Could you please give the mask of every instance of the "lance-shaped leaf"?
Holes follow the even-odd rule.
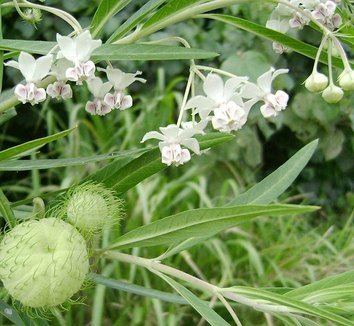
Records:
[[[226,229],[231,228],[260,216],[281,216],[307,213],[318,209],[319,207],[290,205],[246,205],[242,206],[211,208],[206,208],[191,210],[179,213],[140,227],[129,232],[120,237],[116,242],[109,247],[109,249],[119,248],[121,249],[125,248],[154,246],[159,245],[168,245],[194,237],[202,235],[206,237],[214,235],[219,232]]]

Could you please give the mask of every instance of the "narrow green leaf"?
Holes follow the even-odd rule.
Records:
[[[287,35],[265,27],[261,25],[254,23],[244,19],[232,16],[219,14],[202,14],[197,17],[212,19],[220,21],[234,26],[241,29],[272,41],[280,43],[289,48],[305,56],[310,58],[315,59],[317,52],[317,48],[313,46],[291,37]],[[333,65],[339,68],[343,68],[343,63],[339,58],[333,57]],[[320,58],[320,61],[325,64],[327,64],[327,53],[323,52]]]
[[[107,22],[115,15],[129,4],[132,0],[101,0],[101,1],[95,13],[91,23],[90,30],[93,37],[98,36]]]
[[[256,206],[247,205],[243,206],[212,208],[205,208],[186,211],[162,219],[135,229],[123,235],[113,244],[108,249],[122,248],[126,248],[155,246],[160,245],[167,245],[202,235],[206,237],[214,235],[222,230],[230,228],[264,215],[271,216],[279,216],[299,214],[315,211],[318,207],[290,205],[267,205],[269,206],[260,205]]]
[[[135,284],[131,284],[126,282],[120,281],[105,277],[101,275],[90,273],[89,278],[98,284],[101,284],[107,287],[121,291],[147,297],[154,298],[167,302],[178,304],[183,304],[184,306],[188,302],[181,297],[177,295],[170,293],[144,287]]]
[[[20,145],[15,146],[2,151],[0,151],[0,161],[15,157],[16,156],[29,151],[32,150],[37,149],[49,143],[64,137],[66,136],[74,130],[77,128],[75,127],[70,129],[57,133],[53,135],[33,140]]]
[[[120,160],[125,159],[131,157],[133,158],[146,151],[147,150],[141,149],[137,150],[132,150],[126,151],[107,154],[97,155],[86,157],[71,158],[59,159],[47,159],[25,160],[13,160],[2,162],[0,162],[0,171],[26,171],[36,169],[46,169],[55,168],[84,165],[90,163],[98,162],[111,159]]]
[[[165,2],[167,0],[151,0],[146,3],[137,11],[125,22],[111,35],[107,42],[107,43],[111,43],[116,41],[126,34],[128,32],[138,25],[141,21],[155,9]]]
[[[163,274],[159,273],[157,275],[163,279],[183,297],[195,309],[210,325],[215,326],[225,326],[230,325],[220,316],[205,302],[201,300],[196,296],[189,290],[171,278]]]
[[[117,170],[115,173],[111,174],[103,180],[97,180],[104,183],[105,185],[114,189],[119,193],[123,193],[130,189],[145,179],[167,167],[166,165],[161,162],[161,154],[158,148],[153,148],[128,164]],[[228,134],[212,133],[199,138],[200,142],[200,146],[202,150],[229,141],[235,137]]]
[[[286,296],[297,299],[302,299],[308,295],[314,295],[318,291],[327,289],[352,283],[354,283],[354,271],[349,271],[344,273],[343,273],[325,278],[316,282],[309,284],[293,290],[286,293]]]
[[[227,291],[233,292],[239,296],[246,296],[253,299],[264,300],[268,301],[273,304],[285,306],[299,311],[303,313],[322,318],[326,320],[334,322],[338,325],[344,325],[346,326],[354,324],[351,321],[341,316],[331,312],[329,310],[316,307],[302,301],[289,298],[284,295],[278,294],[261,289],[246,287],[239,286],[235,287],[224,289],[223,294],[228,298],[232,299],[232,296],[227,295]]]
[[[13,212],[10,206],[10,204],[8,200],[2,190],[0,188],[0,212],[6,221],[9,227],[12,228],[16,226],[16,220]]]
[[[105,44],[93,51],[92,58],[95,61],[99,61],[108,60],[112,61],[123,60],[176,60],[203,59],[212,58],[218,55],[217,53],[200,49],[188,48],[164,45],[142,44]],[[15,51],[24,51],[35,54],[46,54],[55,46],[56,42],[17,40],[6,39],[4,40],[0,40],[0,50]]]
[[[317,147],[318,143],[318,140],[314,140],[300,150],[279,168],[260,182],[250,189],[236,198],[236,199],[229,203],[229,205],[256,204],[267,204],[277,199],[293,182],[309,161]]]
[[[24,326],[25,324],[15,309],[0,299],[0,313],[14,324],[17,326]]]

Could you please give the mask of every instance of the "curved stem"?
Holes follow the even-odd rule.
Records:
[[[29,18],[26,14],[25,15],[22,11],[17,0],[13,0],[14,5],[16,10],[20,17],[24,19],[25,20],[29,19]]]
[[[104,258],[112,259],[136,265],[141,266],[148,269],[152,269],[167,275],[177,278],[186,282],[204,291],[214,294],[218,292],[219,288],[211,284],[177,269],[160,263],[154,260],[144,258],[130,255],[126,254],[116,251],[107,251],[103,253]]]
[[[11,1],[13,2],[9,2],[1,4],[0,7],[4,8],[7,7],[15,7],[34,8],[49,12],[57,16],[68,23],[76,32],[81,32],[82,28],[78,21],[71,15],[64,11],[59,9],[47,6],[36,4],[26,1],[22,3],[18,3],[15,1]]]
[[[238,326],[242,326],[242,324],[234,311],[230,305],[225,299],[222,294],[218,293],[216,293],[216,295],[220,301],[221,301],[232,317],[235,322],[236,325]]]
[[[332,58],[332,39],[330,39],[328,43],[328,59],[329,77],[329,81],[330,85],[334,85],[333,79],[333,75]]]
[[[233,74],[223,70],[211,67],[199,65],[196,65],[195,68],[201,70],[210,71],[212,74],[213,72],[224,75],[231,78],[237,77],[238,78],[240,77]]]
[[[182,122],[183,116],[185,110],[185,106],[187,102],[191,87],[194,80],[194,76],[195,74],[193,70],[194,69],[190,69],[190,72],[187,84],[182,102],[180,111],[177,123],[177,125],[179,128]]]
[[[328,37],[326,34],[324,37],[323,37],[317,52],[314,65],[313,70],[313,72],[317,72],[318,66],[319,61],[321,53],[322,53],[324,45],[326,44]]]
[[[338,51],[342,59],[345,70],[351,71],[351,67],[347,56],[344,50],[342,45],[339,41],[335,36],[330,37],[332,38],[333,43]]]

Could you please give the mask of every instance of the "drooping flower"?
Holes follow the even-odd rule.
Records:
[[[161,132],[153,131],[146,134],[143,138],[141,142],[152,139],[156,139],[160,140],[159,145],[160,150],[162,155],[162,163],[167,164],[168,166],[172,165],[172,164],[176,166],[181,165],[187,162],[191,159],[190,150],[199,155],[200,153],[200,149],[198,141],[194,138],[191,138],[198,132],[192,128],[184,129],[178,127],[177,125],[171,124],[170,126],[164,127],[159,128]],[[182,149],[182,146],[187,147]]]
[[[272,17],[267,21],[266,26],[268,28],[279,32],[284,34],[288,31],[290,27],[288,19],[283,19],[274,15],[276,17]],[[289,50],[287,47],[282,44],[277,42],[273,42],[273,49],[276,53],[281,54],[285,52],[288,52]]]
[[[316,20],[324,25],[328,28],[332,30],[336,29],[341,25],[342,21],[341,15],[337,14],[336,15],[336,10],[337,4],[333,1],[327,1],[324,3],[320,3],[316,6],[315,10],[312,11],[312,15]]]
[[[285,91],[279,90],[274,93],[272,91],[272,84],[275,78],[280,75],[288,73],[289,69],[282,69],[276,70],[272,68],[257,79],[257,84],[249,82],[243,87],[241,94],[242,97],[248,99],[253,99],[264,102],[264,105],[261,106],[261,112],[265,118],[274,117],[278,115],[280,111],[286,109],[289,98],[289,96]]]
[[[86,105],[86,111],[93,115],[98,115],[102,116],[107,114],[111,112],[112,108],[104,102],[104,98],[111,89],[112,85],[108,82],[103,83],[102,79],[96,77],[87,81],[89,91],[94,95],[93,101],[88,101]]]
[[[42,88],[38,88],[38,84],[43,78],[47,76],[51,68],[52,62],[52,56],[50,55],[43,56],[36,59],[28,53],[24,52],[20,52],[18,62],[11,60],[4,64],[6,65],[20,70],[21,74],[25,77],[26,84],[18,84],[15,88],[15,94],[20,102],[25,103],[38,104],[46,99],[46,91]]]
[[[51,75],[55,76],[57,80],[53,83],[47,86],[46,90],[48,95],[52,98],[63,99],[67,99],[72,98],[72,91],[71,86],[67,83],[66,70],[72,67],[72,63],[65,59],[59,59],[56,63],[52,68]]]
[[[82,84],[82,81],[90,79],[94,77],[95,65],[90,59],[92,52],[97,48],[101,46],[102,42],[101,40],[93,40],[91,35],[88,30],[81,33],[76,37],[74,38],[57,34],[57,40],[60,50],[57,57],[63,57],[70,61],[74,64],[74,67],[68,68],[66,71],[66,77],[68,80],[76,82],[78,84]]]
[[[136,77],[142,74],[142,72],[138,71],[135,73],[127,73],[123,72],[119,69],[110,67],[105,68],[107,69],[100,69],[98,70],[106,72],[108,80],[112,85],[114,89],[114,93],[112,94],[110,93],[106,95],[104,100],[107,104],[113,108],[117,108],[121,110],[124,110],[132,107],[133,103],[132,97],[129,95],[125,95],[125,89],[133,83],[137,81],[144,83],[147,81],[142,78]]]
[[[206,96],[199,95],[192,98],[187,102],[185,109],[196,108],[196,112],[195,113],[199,114],[202,120],[206,119],[212,111],[220,107],[221,106],[225,106],[228,102],[233,101],[233,97],[237,94],[237,90],[249,79],[246,77],[235,77],[228,79],[225,83],[219,75],[210,72],[206,78],[203,84],[203,89]]]
[[[204,135],[205,133],[204,129],[205,129],[209,121],[207,120],[200,120],[199,122],[191,121],[182,122],[181,125],[184,130],[193,129],[195,132],[195,134],[199,134]]]

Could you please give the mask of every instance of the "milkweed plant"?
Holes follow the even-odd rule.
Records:
[[[100,117],[121,114],[125,110],[133,110],[135,101],[128,89],[134,83],[143,83],[142,87],[150,88],[144,71],[124,72],[119,67],[119,60],[188,60],[190,64],[183,97],[177,110],[175,124],[160,125],[159,130],[146,130],[140,143],[151,142],[151,146],[123,154],[130,160],[122,167],[117,159],[76,184],[44,198],[46,203],[40,198],[34,199],[33,212],[24,221],[17,217],[12,203],[1,192],[1,214],[7,223],[0,245],[0,279],[13,306],[0,302],[3,315],[16,324],[26,323],[22,316],[31,311],[49,320],[62,309],[66,309],[79,300],[85,302],[85,288],[97,283],[105,285],[105,276],[99,274],[99,260],[109,260],[142,267],[163,280],[176,294],[166,294],[178,304],[189,304],[211,325],[248,324],[238,317],[239,306],[247,306],[288,325],[353,325],[353,307],[336,308],[338,301],[312,299],[327,286],[315,288],[312,294],[293,295],[292,291],[255,288],[236,285],[218,286],[161,262],[167,258],[191,247],[223,231],[260,216],[273,216],[303,214],[319,208],[310,206],[274,204],[279,195],[290,185],[309,160],[317,145],[316,141],[307,145],[276,171],[227,206],[203,208],[181,212],[138,227],[101,246],[100,239],[108,229],[119,228],[126,218],[123,197],[126,191],[167,166],[179,167],[191,161],[194,155],[203,155],[212,147],[232,139],[247,124],[250,112],[259,110],[263,118],[273,121],[287,109],[290,97],[286,90],[273,87],[277,77],[293,73],[285,67],[271,67],[255,80],[229,72],[217,67],[199,64],[197,60],[206,59],[217,54],[191,47],[188,41],[178,36],[150,40],[149,36],[170,25],[189,19],[214,19],[272,40],[274,52],[279,55],[295,51],[314,59],[313,67],[303,85],[309,92],[318,93],[327,103],[339,103],[348,92],[354,91],[354,73],[346,52],[349,2],[337,0],[280,0],[268,1],[273,8],[265,27],[236,17],[211,12],[215,10],[251,1],[233,0],[178,1],[149,0],[129,17],[106,41],[100,38],[103,27],[118,12],[132,1],[101,0],[90,26],[84,28],[69,12],[40,3],[23,0],[1,2],[0,10],[12,8],[28,23],[36,24],[48,14],[53,14],[65,21],[73,29],[69,35],[56,34],[52,42],[0,39],[2,67],[19,70],[24,79],[11,90],[4,92],[0,104],[1,115],[23,104],[39,107],[44,101],[74,101],[77,88],[87,88],[92,97],[85,105],[86,114]],[[7,160],[67,135],[71,130],[18,146],[11,151],[0,152],[0,160]],[[319,42],[318,48],[296,41],[294,32],[305,28],[316,30]],[[137,255],[134,248],[165,247],[164,252],[157,258],[144,258]],[[140,293],[163,300],[162,292],[156,289],[150,293],[146,289]],[[215,312],[215,302],[219,302],[228,314]],[[349,298],[344,294],[337,300],[345,302]],[[176,41],[180,46],[166,45]],[[194,291],[201,291],[199,298]]]

